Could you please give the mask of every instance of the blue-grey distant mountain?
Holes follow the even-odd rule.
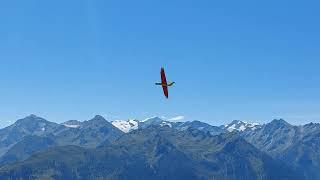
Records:
[[[302,171],[307,179],[313,180],[314,179],[320,179],[320,171],[319,173],[320,165],[320,124],[311,123],[306,125],[299,128],[299,132],[297,136],[299,136],[289,148],[285,150],[281,158],[285,162],[289,162],[289,164],[301,171]]]
[[[14,124],[10,126],[0,130],[0,156],[1,156],[5,153],[14,145],[25,137],[30,135],[45,136],[51,134],[55,135],[65,130],[65,127],[61,125],[56,123],[50,122],[42,118],[38,117],[34,115],[31,115],[27,117],[19,120],[14,123]]]
[[[297,139],[299,128],[291,125],[285,121],[281,119],[277,120],[274,120],[270,123],[264,125],[260,128],[252,131],[247,131],[243,132],[243,134],[247,141],[253,144],[258,148],[263,151],[268,153],[274,157],[278,158],[278,157],[282,155],[282,153],[294,143]]]
[[[296,171],[303,172],[306,178],[312,180],[316,179],[320,179],[320,125],[312,123],[302,126],[294,126],[281,119],[277,120],[274,120],[270,123],[264,125],[260,128],[252,131],[243,131],[242,136],[249,142],[255,146],[259,149],[267,153],[273,157],[280,160],[296,169]]]
[[[303,179],[303,177],[283,164],[263,153],[248,143],[238,135],[233,133],[214,136],[195,129],[190,129],[183,131],[178,131],[168,127],[150,127],[145,129],[134,131],[123,136],[110,145],[94,149],[84,149],[76,146],[56,147],[34,155],[26,161],[6,166],[0,169],[0,179],[7,179],[13,178],[18,179],[40,178],[45,179],[53,178],[58,179],[153,179],[220,179],[240,180],[271,179]]]
[[[0,142],[3,147],[3,155],[0,159],[0,165],[3,165],[7,163],[24,160],[34,153],[48,148],[54,146],[75,145],[84,147],[93,148],[97,147],[102,143],[113,141],[121,135],[124,134],[101,116],[97,116],[91,120],[83,122],[75,121],[68,121],[62,125],[50,122],[34,115],[32,115],[20,120],[11,126],[0,131],[4,141],[0,141]]]
[[[186,122],[179,122],[174,124],[173,127],[174,128],[181,131],[183,130],[192,129],[196,129],[204,132],[209,133],[212,135],[217,135],[228,132],[225,129],[215,126],[210,125],[206,123],[199,121],[188,121]]]
[[[320,124],[310,123],[303,126],[294,126],[281,119],[262,125],[233,120],[230,124],[218,127],[199,121],[177,122],[167,121],[157,117],[147,119],[143,121],[133,120],[108,122],[101,116],[96,116],[91,120],[83,122],[73,120],[60,124],[50,122],[34,115],[19,120],[9,127],[0,130],[0,166],[3,166],[1,175],[5,178],[24,177],[30,173],[38,177],[44,176],[35,170],[42,166],[50,168],[42,171],[53,173],[58,178],[77,179],[81,177],[85,179],[94,179],[98,177],[121,179],[125,179],[137,174],[146,173],[142,178],[169,179],[174,172],[177,177],[185,179],[191,178],[196,179],[210,177],[217,179],[232,179],[236,176],[240,179],[276,179],[280,177],[284,179],[305,179],[309,180],[320,179],[320,131]],[[105,161],[109,163],[108,171],[100,175],[98,169],[106,168]],[[49,156],[50,164],[45,160],[45,156]],[[234,171],[235,165],[241,172]],[[84,166],[92,167],[88,171]],[[30,169],[26,168],[26,164],[30,165]],[[221,163],[226,169],[221,169]],[[270,172],[276,173],[271,177]],[[198,174],[205,174],[200,178]],[[247,142],[251,143],[254,147],[250,146]],[[73,158],[79,158],[75,162]],[[92,162],[92,158],[98,163]],[[230,145],[233,150],[229,150]],[[62,151],[64,155],[59,155]],[[77,152],[81,154],[73,154]]]
[[[78,123],[78,127],[75,126],[70,128],[70,120],[69,123],[69,128],[55,136],[56,142],[61,145],[76,145],[84,147],[93,148],[99,146],[102,142],[109,141],[113,141],[123,134],[123,132],[119,130],[119,129],[115,127],[109,122],[101,116],[97,115],[92,119],[88,121],[85,121],[81,123]],[[72,122],[75,123],[75,121]]]
[[[164,120],[158,117],[152,117],[154,118],[149,118],[141,122],[140,121],[139,127],[140,129],[144,129],[152,126],[167,126],[172,127],[173,122],[167,121]]]

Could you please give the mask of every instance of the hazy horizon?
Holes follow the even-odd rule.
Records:
[[[258,123],[261,125],[268,123],[269,123],[273,120],[278,119],[282,119],[293,125],[298,126],[307,124],[312,122],[315,123],[314,121],[311,121],[304,124],[295,124],[291,122],[286,119],[280,118],[275,118],[261,122],[255,121],[250,121],[238,119],[226,120],[225,123],[221,124],[217,124],[211,123],[210,122],[198,119],[189,119],[183,116],[168,117],[160,116],[152,116],[141,119],[135,118],[126,118],[122,119],[114,117],[112,119],[110,116],[98,114],[92,116],[92,117],[85,119],[78,119],[58,120],[52,120],[42,116],[40,116],[36,114],[31,114],[18,118],[14,120],[11,120],[5,121],[9,124],[2,126],[0,126],[0,129],[7,127],[13,124],[18,120],[33,116],[39,117],[51,122],[54,122],[60,124],[69,121],[74,120],[82,122],[87,121],[92,119],[96,116],[101,116],[107,120],[108,122],[117,121],[137,120],[141,122],[143,122],[149,119],[154,118],[159,118],[166,121],[175,122],[176,122],[199,121],[204,122],[214,126],[221,126],[226,125],[230,123],[235,120],[240,121],[247,123]]]

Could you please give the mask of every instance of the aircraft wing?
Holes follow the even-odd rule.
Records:
[[[167,85],[166,75],[165,72],[164,68],[161,68],[161,80],[163,85]]]
[[[166,86],[162,86],[163,88],[164,95],[165,95],[167,99],[169,96],[168,87]]]

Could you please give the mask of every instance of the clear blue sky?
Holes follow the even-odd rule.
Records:
[[[281,117],[292,123],[301,124],[312,121],[320,122],[320,20],[319,1],[267,1],[159,0],[111,1],[97,0],[72,0],[64,1],[14,0],[0,2],[0,126],[6,126],[12,121],[32,113],[42,116],[52,121],[61,122],[71,119],[86,120],[99,113],[110,119],[144,118],[155,115],[171,117],[182,115],[188,120],[200,120],[218,125],[237,119],[249,121],[264,122]],[[158,80],[161,65],[166,68],[169,79],[176,81],[176,86],[171,89],[170,100],[165,100],[159,87],[154,86],[154,82]]]

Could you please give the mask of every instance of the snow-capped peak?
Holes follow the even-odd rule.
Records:
[[[199,121],[187,122],[172,122],[168,120],[165,120],[159,117],[155,116],[141,121],[132,119],[130,120],[115,120],[111,122],[113,126],[117,127],[119,129],[125,133],[128,133],[134,130],[143,129],[147,128],[151,126],[162,126],[160,127],[166,126],[177,129],[182,130],[191,127],[201,130],[205,131],[214,132],[211,134],[219,134],[226,131],[232,132],[233,131],[237,131],[254,130],[260,127],[261,127],[261,125],[257,123],[252,123],[236,120],[233,121],[229,124],[223,126],[217,127],[212,126],[208,124]]]
[[[233,121],[229,124],[225,125],[224,128],[230,132],[232,132],[236,130],[237,131],[244,131],[248,129],[254,130],[260,127],[260,124],[256,123],[252,123],[236,120]]]
[[[150,126],[162,126],[160,127],[167,126],[172,127],[172,123],[168,121],[166,121],[158,117],[152,117],[141,121],[135,120],[115,120],[111,122],[113,125],[122,131],[126,133],[128,133],[134,130],[136,130],[140,128],[146,128]]]
[[[126,133],[131,132],[129,131],[137,130],[139,127],[139,121],[137,120],[116,120],[111,122],[113,126],[117,127],[117,128]]]

